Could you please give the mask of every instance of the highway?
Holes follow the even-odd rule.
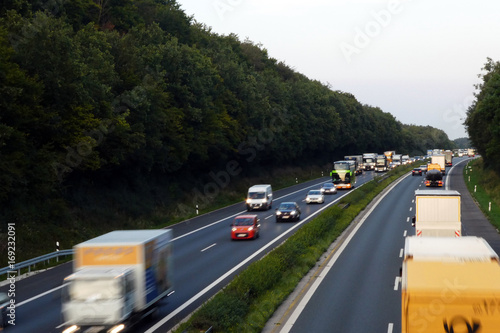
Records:
[[[273,210],[255,212],[261,220],[261,231],[259,239],[247,241],[230,241],[230,223],[235,216],[246,212],[244,204],[240,203],[188,220],[170,227],[173,231],[174,281],[175,292],[163,302],[156,316],[150,321],[143,321],[133,328],[133,332],[165,332],[169,330],[223,287],[237,274],[252,262],[259,259],[295,232],[301,225],[310,221],[311,217],[349,192],[341,191],[334,195],[327,195],[325,204],[307,204],[303,201],[309,189],[320,189],[321,184],[330,180],[328,176],[274,192]],[[16,325],[7,327],[6,332],[61,332],[64,324],[61,315],[61,287],[64,277],[71,273],[73,263],[67,263],[16,282]],[[301,208],[302,214],[300,222],[275,223],[274,210],[283,201],[297,201]],[[360,186],[373,178],[373,172],[368,172],[358,176],[356,186]],[[3,286],[0,291],[6,292],[9,287]]]
[[[387,192],[385,196],[364,219],[360,220],[347,237],[335,244],[326,260],[301,288],[283,304],[266,326],[263,333],[336,332],[348,333],[367,332],[401,332],[401,299],[399,271],[402,261],[404,242],[405,237],[416,233],[410,222],[415,213],[414,193],[415,189],[425,189],[424,177],[409,174]],[[445,188],[459,191],[462,195],[462,220],[466,231],[465,235],[483,236],[498,253],[499,249],[494,246],[500,242],[500,236],[495,231],[474,203],[466,190],[462,174],[467,158],[455,158],[453,169],[447,167],[447,174],[444,178]]]

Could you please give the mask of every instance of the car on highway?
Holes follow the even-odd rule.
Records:
[[[0,293],[0,330],[1,332],[2,328],[6,327],[8,322],[7,313],[7,307],[8,307],[10,303],[10,299],[6,293]]]
[[[282,202],[278,208],[276,210],[276,222],[278,222],[286,220],[293,220],[297,221],[300,219],[301,211],[299,205],[295,202]]]
[[[320,190],[323,194],[335,194],[337,193],[337,189],[333,183],[329,182],[324,184],[323,184]]]
[[[427,172],[427,165],[426,164],[424,165],[420,165],[419,167],[422,171],[423,172]]]
[[[231,240],[242,239],[254,239],[259,237],[260,233],[260,221],[257,215],[240,215],[235,217],[231,225]]]
[[[324,203],[325,199],[324,194],[319,190],[310,190],[307,195],[305,200],[307,204],[312,203],[320,203],[320,204]]]
[[[417,175],[422,176],[422,169],[420,168],[414,168],[412,171],[412,176]]]

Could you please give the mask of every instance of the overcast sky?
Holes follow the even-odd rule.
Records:
[[[393,115],[404,124],[429,125],[445,130],[451,140],[467,136],[463,123],[467,109],[473,100],[474,85],[480,82],[478,77],[488,57],[500,61],[500,0],[492,0],[307,0],[177,0],[183,10],[197,21],[211,27],[213,32],[224,35],[235,33],[242,41],[247,38],[268,50],[269,56],[285,63],[296,71],[310,78],[330,85],[332,90],[351,92],[361,103],[376,106]]]

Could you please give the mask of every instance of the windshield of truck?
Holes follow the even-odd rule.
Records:
[[[372,158],[365,158],[364,161],[366,163],[374,163],[374,159]]]
[[[347,163],[334,163],[334,169],[337,170],[349,170],[350,164],[346,162]]]
[[[376,163],[379,164],[384,165],[386,162],[386,160],[384,159],[377,159]]]
[[[264,199],[265,197],[265,192],[249,192],[248,194],[248,198],[251,199]]]
[[[118,299],[122,297],[122,290],[119,279],[106,279],[94,280],[86,279],[84,280],[73,280],[68,286],[68,296],[71,300],[88,301],[100,301]]]

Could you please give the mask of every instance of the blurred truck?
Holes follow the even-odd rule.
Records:
[[[426,174],[426,178],[425,183],[426,187],[442,187],[443,185],[443,181],[442,179],[443,177],[439,167],[437,164],[429,164],[428,167]],[[438,169],[436,169],[432,166],[438,166]]]
[[[445,155],[441,154],[437,155],[432,155],[430,164],[439,164],[441,171],[441,172],[444,176],[445,172]]]
[[[363,156],[361,155],[350,155],[344,157],[344,160],[350,161],[354,161],[355,165],[355,171],[356,175],[358,175],[362,174],[364,169],[363,162]]]
[[[332,178],[332,182],[337,189],[350,189],[354,187],[356,180],[355,168],[355,164],[353,161],[349,161],[343,160],[345,161],[335,161],[334,164],[333,169],[330,174]]]
[[[428,237],[420,237],[410,236],[405,238],[404,258],[401,277],[402,333],[438,332],[447,333],[469,332],[482,333],[500,332],[500,272],[499,257],[483,238],[469,236],[458,238]]]
[[[415,190],[415,197],[416,209],[415,222],[416,236],[427,236],[460,237],[462,234],[461,211],[460,203],[461,199],[459,191],[449,190]]]
[[[126,230],[114,231],[84,242],[74,246],[74,272],[64,279],[62,298],[62,312],[65,328],[64,332],[82,332],[88,330],[95,332],[111,332],[115,333],[125,330],[129,330],[133,325],[146,316],[151,314],[158,308],[158,303],[172,291],[171,243],[172,239],[172,231],[167,229],[159,230]]]

